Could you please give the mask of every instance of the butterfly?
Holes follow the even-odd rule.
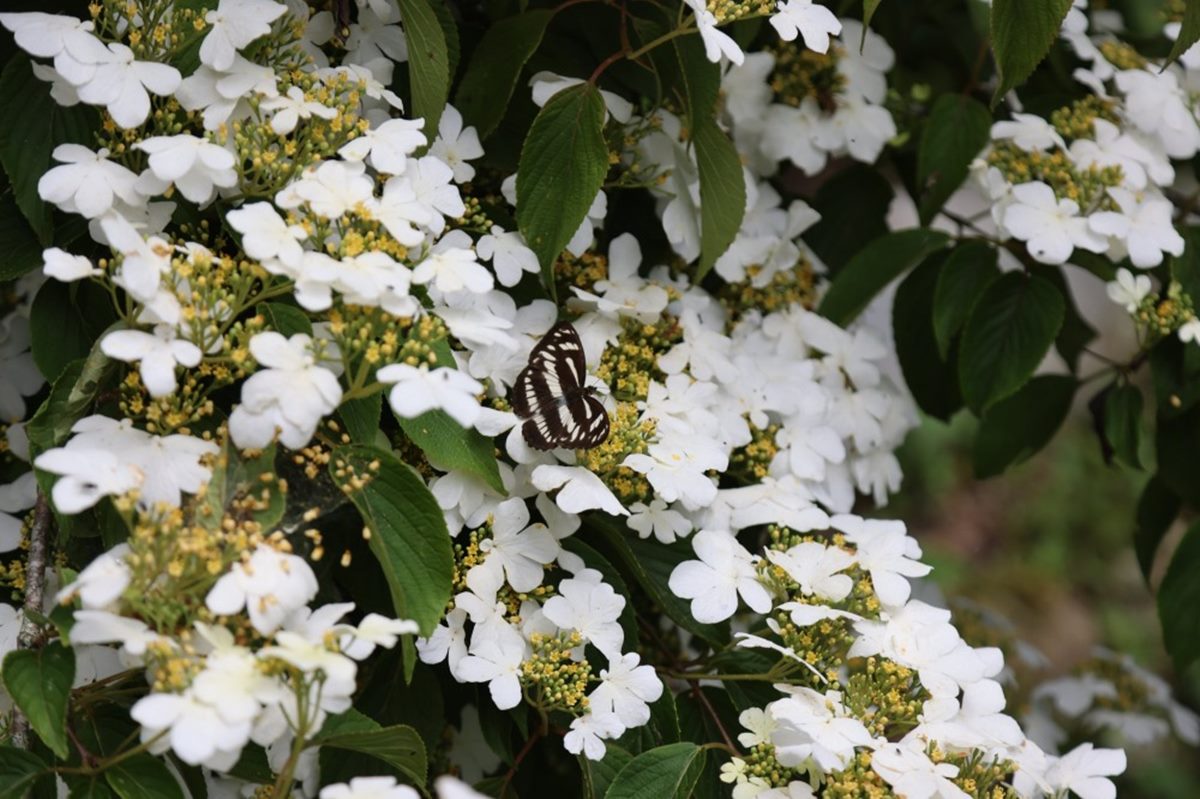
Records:
[[[510,400],[514,413],[524,421],[522,432],[527,443],[536,450],[548,450],[557,448],[584,449],[596,447],[606,440],[611,429],[607,412],[595,395],[595,388],[584,384],[587,376],[583,346],[577,331],[570,323],[562,322],[554,326],[532,350],[527,365],[518,376]]]

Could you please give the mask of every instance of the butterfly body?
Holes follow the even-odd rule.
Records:
[[[518,377],[511,396],[511,405],[516,415],[524,421],[522,433],[527,443],[535,449],[548,450],[558,448],[585,449],[597,446],[608,437],[610,426],[608,416],[593,387],[586,385],[586,365],[583,348],[577,332],[571,324],[563,322],[555,325],[531,351],[528,364]]]

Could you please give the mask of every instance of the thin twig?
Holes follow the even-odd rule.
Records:
[[[740,752],[734,744],[732,739],[723,724],[718,714],[704,693],[701,687],[698,683],[693,683],[691,687],[693,694],[702,705],[711,718],[718,730],[725,744],[733,754],[734,757],[739,756]]]
[[[25,597],[23,605],[25,611],[17,641],[17,649],[32,649],[39,641],[42,634],[41,628],[31,617],[31,613],[42,613],[48,545],[53,519],[49,504],[44,494],[39,490],[36,501],[25,572]],[[29,744],[27,719],[16,709],[11,727],[13,745],[25,749]]]

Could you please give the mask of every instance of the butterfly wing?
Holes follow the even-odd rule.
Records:
[[[582,392],[577,392],[572,398],[533,416],[523,423],[522,433],[526,441],[532,448],[544,451],[558,448],[573,449],[588,449],[598,446],[606,440],[610,431],[610,424],[607,412],[599,400]]]
[[[595,447],[608,437],[609,421],[602,404],[585,390],[586,365],[582,343],[576,330],[568,323],[560,323],[551,329],[532,350],[527,367],[518,376],[510,401],[515,413],[525,421],[521,432],[530,447],[541,450]]]

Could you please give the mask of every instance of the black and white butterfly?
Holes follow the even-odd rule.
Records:
[[[563,322],[554,326],[532,350],[526,367],[518,376],[511,397],[511,405],[516,415],[524,421],[522,432],[527,443],[536,450],[548,450],[557,448],[584,449],[596,447],[606,440],[610,431],[609,418],[603,405],[595,396],[595,388],[585,384],[587,373],[583,347],[577,331],[570,323]]]

